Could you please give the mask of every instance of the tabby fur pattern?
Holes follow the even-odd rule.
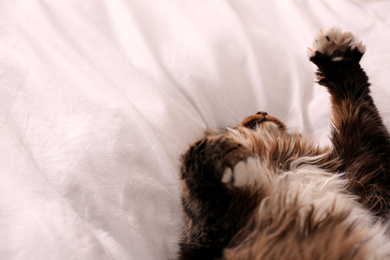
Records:
[[[185,225],[180,244],[179,259],[344,259],[390,259],[389,219],[390,197],[390,138],[370,94],[368,78],[359,63],[365,51],[365,47],[351,32],[344,32],[338,28],[330,28],[324,32],[318,33],[308,53],[309,58],[318,68],[317,75],[319,84],[327,88],[331,96],[332,114],[331,147],[322,148],[300,134],[288,132],[283,122],[263,112],[245,118],[239,125],[220,132],[209,131],[186,150],[182,157],[181,176],[182,205]]]

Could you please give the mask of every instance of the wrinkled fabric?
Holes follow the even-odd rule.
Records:
[[[175,259],[181,226],[179,175],[179,158],[185,147],[209,128],[216,130],[236,124],[244,117],[262,110],[284,121],[290,130],[305,133],[324,145],[329,144],[330,103],[327,91],[315,83],[314,66],[307,60],[306,51],[315,33],[330,26],[337,26],[354,32],[367,46],[367,52],[361,62],[371,80],[373,96],[386,124],[390,127],[390,90],[388,86],[390,66],[390,1],[294,0],[253,1],[245,0],[215,1],[145,0],[91,0],[43,1],[0,0],[0,252],[3,259]]]

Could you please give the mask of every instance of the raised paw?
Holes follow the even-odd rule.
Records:
[[[260,174],[260,160],[256,157],[249,157],[245,160],[240,161],[232,167],[228,167],[224,170],[221,182],[227,184],[228,186],[241,187],[253,184],[258,178]]]
[[[325,60],[329,62],[334,62],[347,61],[355,59],[360,60],[366,49],[366,46],[359,40],[349,31],[342,31],[340,28],[332,27],[325,30],[325,32],[321,31],[316,34],[312,47],[308,49],[307,53],[310,60],[317,64]]]

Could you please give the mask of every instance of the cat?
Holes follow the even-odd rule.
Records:
[[[218,132],[208,130],[202,138],[192,143],[182,156],[180,174],[182,206],[185,224],[180,244],[179,259],[390,259],[389,219],[390,193],[390,137],[370,94],[368,78],[359,63],[367,47],[351,33],[335,27],[316,33],[312,48],[308,48],[308,57],[318,68],[317,74],[318,83],[329,91],[332,110],[331,147],[321,147],[298,133],[289,133],[283,122],[265,112],[260,112],[246,118],[237,126]]]

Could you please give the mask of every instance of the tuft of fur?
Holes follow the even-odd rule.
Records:
[[[318,66],[317,76],[319,84],[327,88],[331,95],[332,113],[332,147],[322,148],[301,135],[288,132],[283,122],[263,112],[247,117],[239,125],[217,133],[210,130],[201,138],[193,143],[182,156],[181,175],[182,202],[185,224],[180,245],[180,259],[390,259],[389,205],[390,201],[390,137],[370,95],[368,79],[359,62],[366,48],[352,33],[336,28],[331,28],[316,35],[313,44],[308,53],[310,60]]]

